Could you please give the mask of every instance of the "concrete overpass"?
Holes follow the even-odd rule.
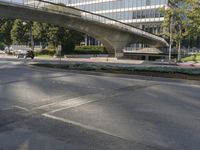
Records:
[[[94,37],[103,43],[109,53],[113,53],[117,52],[117,54],[121,54],[123,48],[132,43],[138,42],[147,44],[153,47],[165,47],[169,44],[162,38],[134,27],[109,18],[98,15],[85,11],[70,7],[39,0],[33,1],[33,3],[26,4],[24,3],[12,3],[12,1],[6,0],[0,0],[0,17],[4,17],[14,19],[18,18],[18,19],[48,23],[53,24],[82,32]]]

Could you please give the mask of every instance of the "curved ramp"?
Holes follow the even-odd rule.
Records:
[[[110,53],[116,53],[114,52],[120,53],[123,48],[132,43],[138,42],[148,44],[152,47],[167,47],[168,43],[162,38],[153,34],[144,31],[140,29],[134,27],[112,19],[98,15],[85,11],[74,8],[40,0],[32,0],[32,3],[25,4],[23,3],[14,3],[7,1],[0,0],[0,16],[13,19],[19,18],[24,20],[35,21],[53,24],[82,32],[94,37],[103,43],[103,44],[107,49]]]

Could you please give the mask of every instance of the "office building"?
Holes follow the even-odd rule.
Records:
[[[127,23],[151,33],[155,34],[159,34],[161,30],[161,24],[164,19],[163,15],[160,11],[161,8],[167,6],[168,2],[167,0],[69,0],[63,1],[61,0],[60,3],[65,3],[66,5],[78,8],[84,10],[110,18],[117,20],[121,22]],[[125,54],[126,53],[135,53],[140,54],[139,50],[149,46],[139,43],[134,43],[134,40],[133,43],[124,49]],[[85,40],[85,44],[97,44],[98,42],[94,40],[94,38],[86,36],[87,37]],[[161,51],[153,49],[154,50],[146,50],[151,53],[160,53]],[[141,59],[142,55],[136,58]]]

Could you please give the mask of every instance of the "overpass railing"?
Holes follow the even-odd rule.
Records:
[[[49,1],[41,0],[0,0],[0,1],[8,3],[20,5],[24,6],[29,7],[40,10],[52,12],[62,14],[70,15],[75,17],[79,17],[83,19],[97,22],[105,24],[113,25],[115,27],[135,33],[140,34],[141,36],[149,38],[160,41],[168,45],[166,41],[162,38],[156,35],[152,34],[130,25],[104,16],[83,10],[78,9],[73,7],[67,6],[64,4],[58,1],[55,3]]]

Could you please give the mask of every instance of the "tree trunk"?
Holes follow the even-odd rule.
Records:
[[[177,58],[179,62],[181,58],[181,41],[179,41],[178,46],[178,58]]]

